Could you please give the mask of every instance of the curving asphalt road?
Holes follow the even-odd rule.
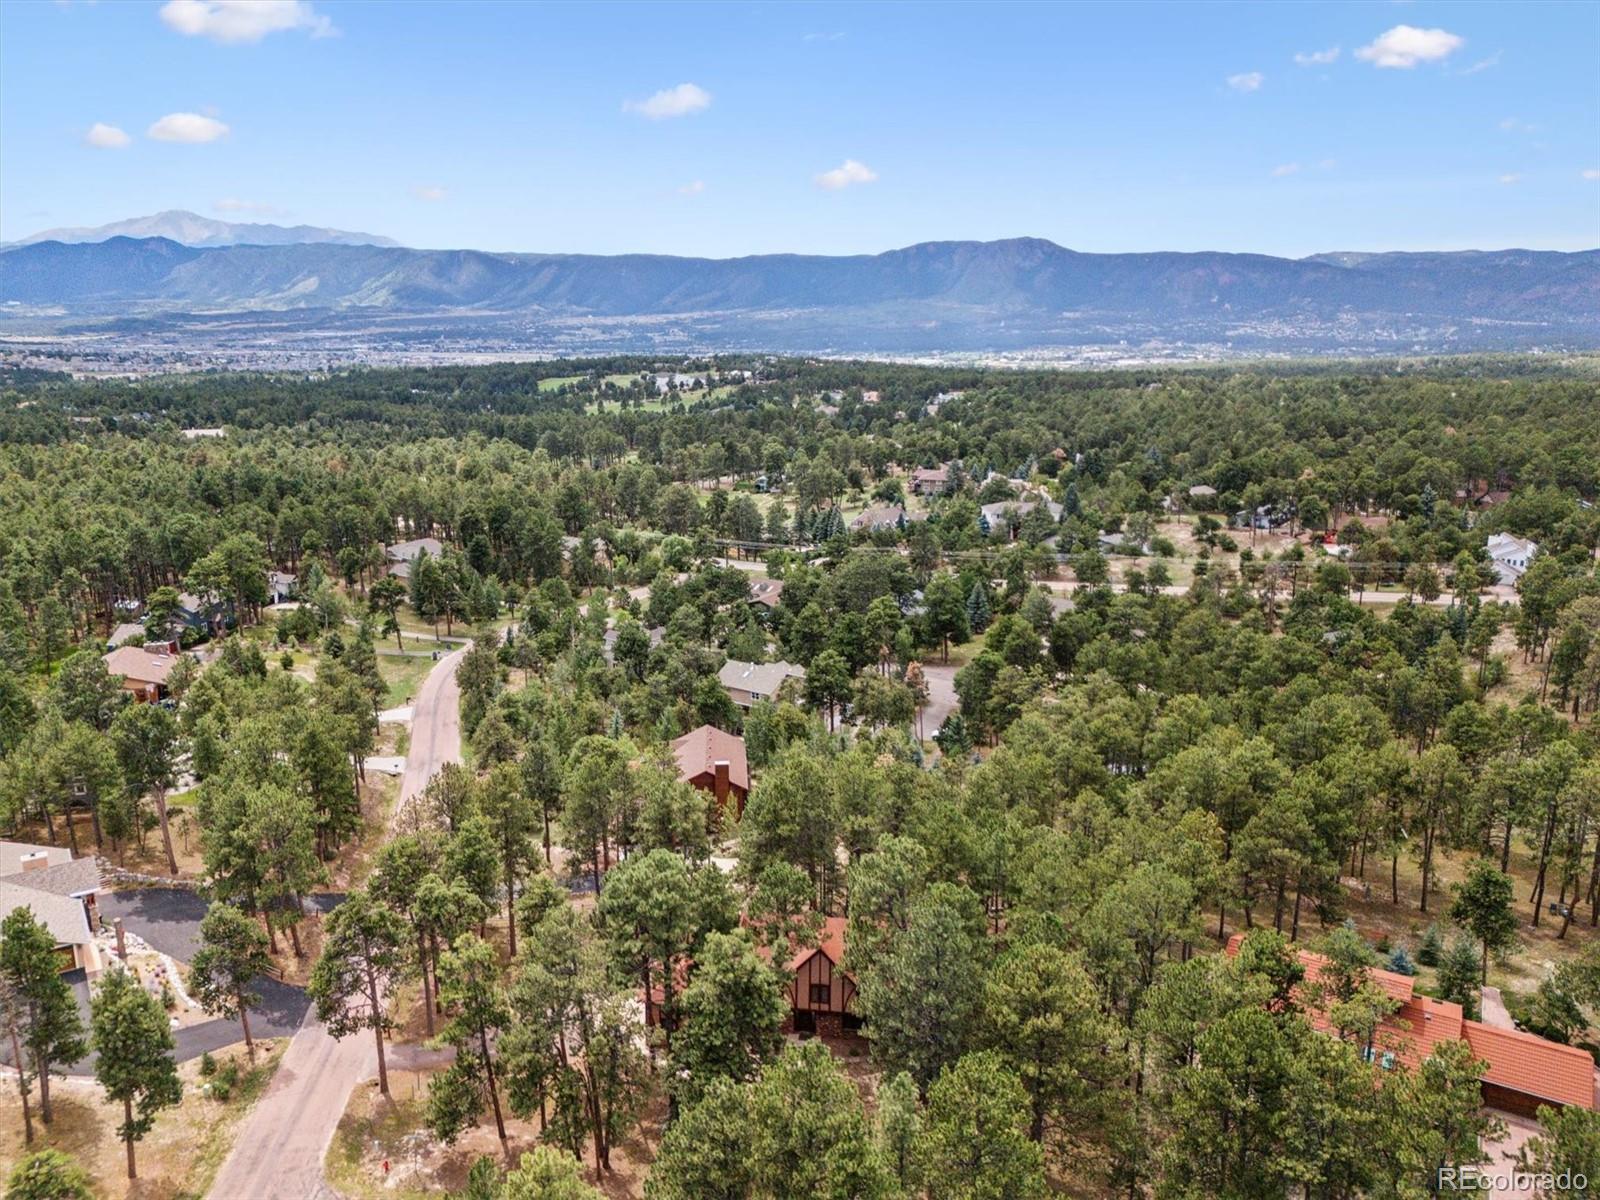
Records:
[[[355,1085],[376,1072],[376,1056],[370,1036],[363,1034],[336,1041],[310,1010],[294,1036],[271,1083],[236,1134],[235,1145],[210,1188],[210,1200],[335,1200],[323,1176],[323,1163],[333,1135]],[[444,765],[460,760],[459,695],[454,673],[470,643],[441,659],[419,689],[414,706],[409,752],[396,815],[420,793],[430,778]]]

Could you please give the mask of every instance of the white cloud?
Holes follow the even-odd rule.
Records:
[[[706,185],[703,180],[694,180],[679,187],[677,190],[680,195],[691,196],[702,194],[706,189]]]
[[[1580,172],[1580,176],[1583,180],[1590,181],[1600,181],[1600,169],[1585,169]]]
[[[1259,72],[1249,72],[1230,75],[1226,80],[1227,86],[1233,90],[1245,93],[1255,92],[1260,89],[1264,82],[1264,75]]]
[[[86,145],[101,149],[120,149],[130,144],[131,137],[119,127],[99,122],[94,122],[82,139]]]
[[[410,190],[414,198],[426,202],[440,202],[447,197],[448,191],[445,187],[438,185],[414,185]]]
[[[693,83],[682,83],[674,87],[658,91],[644,101],[624,101],[623,111],[636,112],[652,121],[685,116],[704,110],[710,106],[712,99],[711,93]]]
[[[331,36],[338,33],[330,18],[315,11],[309,0],[170,0],[160,8],[160,18],[170,28],[186,36],[203,36],[220,43],[230,44],[253,43],[275,32],[303,30],[315,37]]]
[[[284,211],[275,205],[234,198],[223,198],[214,202],[211,208],[218,213],[274,217],[286,215]]]
[[[872,183],[878,179],[877,173],[863,163],[853,159],[847,159],[840,166],[817,175],[814,179],[816,186],[828,190],[838,190],[854,185]]]
[[[1327,65],[1334,62],[1340,57],[1341,48],[1336,45],[1327,49],[1310,52],[1298,52],[1293,55],[1293,61],[1301,66]]]
[[[1302,169],[1301,164],[1297,162],[1291,162],[1274,167],[1271,174],[1275,177],[1285,177],[1299,173]]]
[[[1463,75],[1472,75],[1496,67],[1501,60],[1502,52],[1498,50],[1489,56],[1474,63],[1459,72]]]
[[[1513,117],[1508,117],[1498,121],[1497,126],[1501,131],[1521,133],[1532,133],[1537,130],[1538,126]]]
[[[165,115],[148,128],[147,136],[154,140],[184,143],[204,143],[216,140],[228,134],[229,126],[213,117],[193,113],[181,112]]]
[[[1358,48],[1355,52],[1356,57],[1382,68],[1410,69],[1421,63],[1443,60],[1465,44],[1462,37],[1439,28],[1424,29],[1402,24],[1394,27],[1382,34],[1369,45]]]
[[[1498,182],[1503,185],[1512,185],[1520,182],[1523,177],[1520,173],[1506,173],[1498,176]]]

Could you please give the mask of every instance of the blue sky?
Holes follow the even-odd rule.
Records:
[[[0,5],[0,238],[183,207],[224,219],[301,222],[382,233],[416,246],[611,253],[873,252],[924,240],[1040,236],[1083,251],[1218,249],[1299,255],[1325,250],[1600,246],[1600,3],[686,5],[279,2],[241,7],[210,0],[98,3],[9,0]]]

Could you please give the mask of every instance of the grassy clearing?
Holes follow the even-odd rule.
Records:
[[[180,1066],[185,1095],[180,1105],[160,1113],[152,1130],[135,1148],[140,1180],[130,1182],[126,1177],[124,1149],[115,1132],[122,1119],[121,1105],[108,1105],[99,1086],[91,1080],[53,1080],[55,1119],[48,1131],[39,1123],[33,1149],[54,1148],[71,1156],[91,1175],[96,1196],[109,1200],[179,1200],[204,1196],[235,1140],[234,1133],[275,1072],[287,1040],[260,1041],[261,1063],[251,1071],[243,1046],[216,1053],[217,1063],[238,1062],[241,1079],[226,1102],[203,1094],[198,1059]],[[12,1164],[25,1155],[20,1104],[13,1082],[0,1089],[0,1164]]]
[[[407,704],[414,698],[422,683],[435,664],[431,657],[423,657],[381,653],[377,655],[379,673],[386,685],[387,690],[382,703],[385,708],[393,708]]]
[[[538,391],[542,393],[553,392],[564,386],[582,381],[586,377],[580,374],[542,379],[538,383]]]

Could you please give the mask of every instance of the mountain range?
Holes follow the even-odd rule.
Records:
[[[45,230],[20,240],[16,246],[52,241],[66,243],[96,243],[119,237],[142,238],[164,238],[192,247],[209,247],[239,245],[325,244],[399,246],[398,242],[382,236],[305,225],[285,226],[266,223],[235,223],[206,217],[184,210],[169,210],[146,216],[127,219],[96,227],[74,227]]]
[[[1330,253],[1299,259],[1222,252],[1083,254],[1038,238],[924,243],[875,255],[833,257],[783,254],[717,260],[638,254],[611,256],[436,250],[335,242],[194,246],[169,238],[113,237],[97,242],[36,241],[0,252],[0,313],[80,318],[159,319],[208,314],[321,315],[329,322],[428,315],[447,318],[458,328],[584,328],[585,345],[626,345],[668,322],[692,343],[793,350],[907,351],[1126,343],[1235,344],[1270,351],[1563,348],[1600,348],[1600,251],[1546,252],[1519,250],[1424,253]]]

